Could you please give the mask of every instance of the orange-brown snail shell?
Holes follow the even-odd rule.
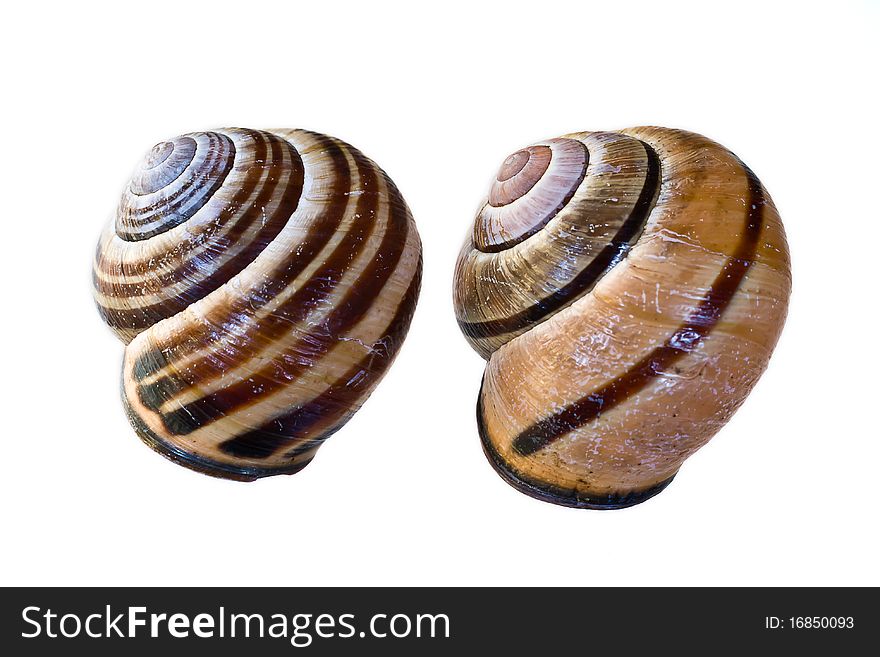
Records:
[[[471,346],[488,360],[478,403],[478,424],[486,455],[503,478],[526,494],[558,504],[589,508],[620,508],[646,500],[666,487],[684,462],[728,421],[766,368],[786,317],[791,280],[788,248],[778,212],[756,175],[731,152],[703,136],[678,130],[643,127],[614,132],[584,132],[542,142],[514,153],[504,161],[460,254],[455,272],[454,305],[459,324]]]

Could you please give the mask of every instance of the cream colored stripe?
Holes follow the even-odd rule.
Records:
[[[541,302],[549,291],[521,285],[521,279],[515,272],[538,270],[545,273],[543,278],[533,274],[536,279],[548,281],[560,276],[558,252],[572,238],[569,226],[583,224],[585,212],[591,222],[600,222],[606,227],[603,210],[606,205],[613,210],[618,220],[615,225],[621,225],[632,212],[644,184],[644,175],[627,177],[625,181],[609,162],[625,154],[620,147],[621,135],[578,133],[565,137],[578,139],[589,148],[590,160],[585,178],[567,205],[540,231],[530,238],[501,252],[487,254],[471,247],[464,257],[460,267],[469,272],[469,284],[475,287],[474,296],[482,300],[491,299],[489,303],[463,303],[458,306],[466,321],[474,322],[498,320]],[[581,243],[592,244],[592,253],[598,253],[606,244],[605,239],[586,238]],[[500,335],[479,340],[498,345]],[[581,267],[571,271],[570,280],[581,271]],[[587,267],[592,258],[581,263]],[[644,154],[642,148],[636,144],[639,153]],[[593,204],[592,211],[587,204]]]
[[[523,195],[508,204],[495,207],[486,202],[479,214],[487,224],[503,227],[509,217],[539,217],[546,216],[549,210],[557,207],[557,199],[569,190],[573,182],[567,173],[575,163],[581,165],[580,154],[576,156],[566,152],[564,144],[556,139],[534,144],[534,146],[545,146],[551,149],[551,158],[547,169],[538,181]],[[578,167],[578,173],[582,172],[582,167]],[[582,139],[572,140],[584,143]]]
[[[133,266],[142,263],[151,263],[142,276],[128,274],[117,276],[95,269],[98,276],[109,285],[116,283],[135,283],[153,278],[164,256],[175,252],[181,243],[189,241],[194,228],[214,223],[218,215],[224,211],[250,169],[255,165],[252,139],[243,131],[223,133],[233,141],[236,148],[232,169],[221,187],[207,203],[187,221],[165,232],[146,240],[131,242],[123,240],[114,234],[114,239],[104,247],[104,259],[113,263],[128,263]],[[242,203],[239,214],[228,222],[222,234],[229,231],[252,197],[259,192],[261,185],[258,185],[253,195]],[[181,265],[180,259],[172,258],[168,264],[157,271],[167,271]],[[187,254],[191,257],[204,253],[204,248]],[[115,226],[115,218],[109,222],[112,230]]]
[[[256,282],[262,283],[260,272],[270,271],[289,258],[305,235],[314,230],[315,224],[320,225],[325,208],[332,200],[336,176],[321,152],[305,152],[303,156],[308,176],[304,189],[302,202],[286,226],[272,244],[261,255],[261,261],[253,263],[248,269]],[[314,275],[345,236],[347,231],[341,230],[336,233],[296,279],[266,304],[254,312],[253,321],[258,323],[271,315]],[[183,370],[198,361],[207,357],[217,349],[216,343],[203,344],[183,357],[177,357],[167,366],[144,380],[144,384],[154,383],[160,379],[174,374],[173,370]],[[357,197],[351,196],[343,213],[342,225],[349,223],[356,207]],[[347,151],[343,150],[351,170],[352,187],[360,183],[355,163]],[[235,289],[226,290],[229,297],[249,294],[245,287],[231,284]],[[290,331],[298,330],[299,326],[291,322]],[[314,169],[317,176],[310,175]]]
[[[372,346],[390,333],[390,322],[400,305],[418,266],[418,237],[414,230],[410,230],[401,260],[371,309],[346,335],[340,336],[337,343],[330,352],[304,371],[301,376],[266,399],[222,417],[184,437],[174,437],[179,440],[199,444],[212,459],[229,461],[230,457],[217,449],[218,445],[231,437],[264,425],[271,420],[309,402],[322,394],[331,386],[338,383],[351,366],[372,350]],[[356,409],[372,389],[365,392],[355,405]],[[273,459],[261,459],[257,461],[271,466]],[[284,449],[277,456],[279,461],[284,461]]]
[[[219,377],[203,380],[163,403],[161,412],[166,413],[228,386],[230,381],[244,380],[275,359],[322,323],[332,313],[338,309],[339,303],[358,281],[361,274],[374,260],[389,225],[389,209],[387,203],[387,187],[378,175],[382,200],[377,208],[374,226],[361,253],[343,274],[333,291],[320,305],[298,322],[291,321],[289,331],[276,341],[265,344],[263,349],[247,360],[236,364],[234,368],[226,371]],[[271,302],[271,308],[276,308],[287,300],[303,285],[312,278],[315,271],[325,263],[326,257],[318,256],[310,265],[308,269]],[[350,201],[341,225],[349,230],[340,230],[331,241],[337,244],[350,232],[351,226],[357,218],[355,204]],[[250,320],[246,326],[240,327],[243,333],[253,332],[256,321]],[[255,315],[263,319],[272,312],[262,309]],[[357,189],[361,181],[356,178],[352,183],[352,189]],[[355,164],[349,152],[345,151],[351,166]],[[215,349],[222,344],[222,338],[211,346]],[[266,263],[273,268],[281,263]],[[321,255],[329,255],[330,251],[325,249]],[[185,370],[178,363],[175,368]]]
[[[132,210],[142,209],[151,206],[165,203],[168,198],[181,190],[187,183],[193,171],[205,165],[211,157],[210,137],[206,133],[186,135],[196,140],[196,149],[194,158],[179,176],[167,187],[163,187],[156,191],[145,195],[138,195],[130,192],[128,187],[125,192],[125,196]],[[156,218],[149,223],[140,226],[132,232],[136,234],[146,233],[162,225],[164,218],[161,212],[156,214]]]
[[[101,304],[107,307],[124,309],[144,307],[183,295],[193,284],[202,282],[228,261],[236,256],[251,243],[254,237],[263,227],[264,223],[257,220],[237,242],[235,246],[210,259],[210,268],[205,268],[198,279],[181,281],[156,293],[134,297],[109,297],[100,293]],[[241,174],[230,182],[231,174],[225,183],[203,207],[186,222],[186,231],[180,237],[186,241],[188,232],[197,232],[202,224],[217,222],[217,216],[228,207],[248,168],[255,166],[253,149],[238,148],[236,158],[241,152]],[[132,250],[132,246],[144,243],[157,243],[162,234],[151,239],[140,242],[127,242],[115,236],[108,246],[107,260],[130,262],[134,257],[125,252]],[[272,172],[266,170],[253,192],[239,207],[238,213],[227,221],[220,235],[228,234],[250,209]],[[110,286],[115,281],[128,284],[154,277],[181,266],[181,262],[175,260],[160,270],[152,270],[145,277],[129,276],[109,276],[98,271],[98,276]],[[280,197],[274,196],[263,209],[264,216],[269,216],[275,212],[281,201]],[[186,260],[197,259],[211,249],[210,239],[204,247],[190,252]],[[158,246],[151,258],[158,263],[168,251]],[[285,151],[282,158],[289,163],[289,156]],[[283,187],[285,180],[278,184]]]
[[[137,396],[137,382],[132,378],[130,365],[153,340],[148,334],[169,324],[167,320],[137,337],[127,351],[124,384],[127,396],[139,415],[154,432],[183,449],[192,450],[219,461],[242,463],[252,460],[230,457],[217,449],[218,445],[233,436],[251,430],[292,409],[307,403],[321,394],[334,383],[377,342],[390,332],[390,322],[401,302],[418,267],[419,253],[418,236],[412,224],[400,261],[377,299],[381,299],[347,335],[342,336],[332,351],[319,361],[319,366],[310,368],[293,385],[287,386],[267,400],[224,417],[183,437],[169,436],[157,414],[141,406]],[[254,459],[253,463],[271,467],[275,459]],[[366,392],[358,401],[356,406],[360,404],[370,391]],[[278,459],[282,462],[284,452],[280,452]]]

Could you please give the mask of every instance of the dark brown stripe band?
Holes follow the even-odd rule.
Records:
[[[117,225],[117,235],[122,239],[128,241],[138,241],[145,240],[165,232],[186,221],[207,203],[223,183],[233,168],[236,150],[233,142],[228,136],[217,133],[209,133],[211,143],[207,146],[210,155],[201,170],[195,171],[191,180],[173,195],[163,199],[155,208],[128,209],[123,211],[120,221]],[[162,224],[150,230],[142,230],[143,226],[150,224],[156,216],[161,216]]]
[[[584,143],[572,139],[572,144],[577,144],[583,151],[584,162],[579,176],[575,179],[559,204],[538,221],[528,230],[509,240],[498,243],[478,243],[475,239],[474,244],[477,249],[486,253],[496,253],[509,249],[534,235],[543,228],[568,204],[579,188],[586,176],[590,158],[589,151]],[[530,191],[534,183],[528,187]]]
[[[199,270],[206,265],[199,257],[192,258],[170,273],[176,280],[193,281],[185,293],[149,306],[120,310],[99,306],[102,315],[111,327],[141,330],[172,316],[217,289],[239,273],[262,252],[281,231],[297,207],[302,192],[304,169],[299,155],[290,144],[272,135],[264,135],[265,141],[259,141],[257,156],[266,157],[266,144],[272,145],[271,161],[262,167],[253,167],[244,185],[236,193],[230,203],[227,216],[233,216],[255,190],[257,195],[228,234],[219,236],[210,241],[210,253],[222,253],[251,226],[264,218],[262,210],[276,192],[276,187],[282,179],[286,179],[284,188],[278,196],[280,201],[278,206],[266,220],[265,225],[247,247],[206,277],[199,280]],[[292,168],[287,176],[271,176],[264,186],[257,188],[265,167],[284,166],[286,150]],[[107,284],[99,283],[99,289],[103,292]],[[170,279],[162,284],[171,284]],[[135,289],[140,285],[132,284]]]
[[[138,436],[144,443],[156,452],[173,462],[200,473],[216,477],[241,481],[253,481],[259,478],[276,475],[297,473],[310,463],[313,456],[291,464],[272,467],[260,467],[219,462],[184,450],[164,440],[147,426],[130,405],[123,392],[123,403],[127,417]]]
[[[198,177],[199,171],[190,171],[184,184],[169,195],[164,195],[148,205],[136,207],[129,209],[130,214],[138,219],[138,225],[149,223],[153,218],[162,214],[169,204],[180,204],[181,197],[199,191],[193,188],[193,178]],[[201,150],[206,154],[200,161],[195,164],[205,170],[214,170],[218,162],[225,160],[229,148],[235,155],[235,146],[231,138],[227,135],[211,131],[203,133],[208,141],[207,147]],[[191,161],[185,170],[181,171],[181,175],[194,166]],[[193,155],[193,161],[199,152],[197,145]],[[169,180],[166,185],[170,185],[175,180]],[[130,190],[137,196],[136,191]],[[195,139],[192,144],[196,145]]]
[[[215,231],[225,225],[228,219],[233,218],[247,197],[241,195],[242,190],[252,194],[259,180],[259,171],[251,171],[262,167],[248,167],[240,162],[235,166],[236,152],[234,142],[230,140],[232,171],[246,171],[246,176],[240,187],[236,191],[230,202],[235,204],[218,216],[218,223],[207,226],[205,232]],[[140,259],[128,261],[110,260],[98,257],[96,269],[101,273],[116,277],[133,277],[150,278],[156,266],[153,255],[148,255]],[[149,207],[151,215],[161,216],[162,212],[182,194],[186,193],[196,182],[201,185],[214,174],[209,172],[205,175],[200,175],[189,180],[184,187],[162,201]],[[200,232],[197,239],[179,245],[178,249],[159,258],[159,264],[163,266],[173,258],[180,261],[194,248],[201,245],[203,237]],[[264,132],[255,130],[241,130],[240,132],[252,140],[255,158],[260,156],[259,150],[262,149],[262,157],[266,156]],[[221,186],[217,186],[212,192],[216,192]],[[148,207],[140,209],[145,212]],[[105,282],[104,287],[109,287]]]
[[[194,198],[200,194],[200,184],[213,175],[225,175],[226,167],[220,168],[224,164],[232,166],[236,152],[235,144],[228,135],[215,132],[204,133],[209,142],[202,150],[206,155],[193,165],[192,161],[180,175],[187,172],[187,177],[181,186],[168,195],[164,194],[148,205],[129,208],[127,214],[135,220],[134,225],[140,227],[151,222],[165,213],[169,206],[181,207],[186,204],[188,198]],[[166,187],[175,181],[168,180]],[[199,154],[197,149],[192,155]],[[243,131],[252,133],[257,131]]]
[[[302,273],[327,244],[338,229],[349,199],[343,192],[351,187],[351,174],[345,153],[331,138],[321,135],[314,135],[318,142],[315,147],[322,150],[324,158],[329,161],[336,176],[329,191],[329,202],[322,214],[322,223],[309,233],[298,247],[296,256],[288,259],[267,275],[266,282],[259,298],[238,298],[201,323],[188,327],[166,351],[152,350],[141,355],[134,365],[133,372],[138,381],[164,369],[170,361],[175,360],[193,345],[203,345],[216,339],[211,326],[221,325],[226,321],[225,317],[256,311],[274,298]],[[145,398],[156,398],[160,404],[163,397],[162,389],[167,386],[167,395],[175,394],[180,388],[166,377],[166,381],[158,383],[153,395],[141,389],[141,396]]]
[[[216,222],[186,246],[203,246],[200,253],[174,268],[163,272],[155,279],[144,282],[103,284],[101,290],[107,297],[136,297],[146,284],[158,291],[179,281],[200,281],[188,290],[188,297],[193,300],[203,297],[230,279],[258,256],[280,232],[296,209],[301,195],[304,178],[304,168],[299,154],[290,144],[272,136],[267,136],[272,146],[272,162],[266,166],[284,166],[283,153],[290,163],[290,169],[287,173],[285,187],[279,196],[280,202],[275,210],[268,216],[261,211],[271,200],[282,177],[276,176],[263,187],[248,208],[226,233],[211,234],[226,225],[225,217],[233,217],[255,189],[255,185],[246,185],[234,195]],[[259,221],[262,227],[237,254],[200,282],[201,271],[211,264],[207,261],[215,255],[235,247],[241,241],[242,235]]]
[[[388,327],[389,333],[373,345],[371,352],[350,368],[321,395],[281,417],[275,418],[257,429],[231,438],[220,445],[220,449],[231,456],[251,458],[268,458],[283,449],[296,443],[296,447],[284,456],[292,458],[302,451],[317,447],[346,423],[346,415],[353,415],[356,402],[377,383],[385,373],[398,352],[413,316],[420,287],[421,275],[421,261]],[[301,441],[314,432],[317,426],[332,428],[316,436]]]
[[[187,366],[185,379],[178,373],[167,375],[151,384],[139,386],[142,403],[156,412],[164,402],[196,382],[212,378],[237,365],[256,344],[265,345],[283,336],[310,311],[324,303],[334,291],[344,275],[347,264],[366,247],[369,235],[375,226],[376,194],[363,194],[358,197],[355,214],[357,220],[319,269],[283,303],[257,325],[250,325],[246,333],[241,331],[223,337],[223,357],[219,358],[212,352]],[[258,387],[251,375],[250,381],[229,386],[196,401],[165,417],[168,426],[186,427],[188,433],[223,413],[212,405],[232,395],[237,399],[246,400],[254,398],[253,389]],[[223,315],[234,318],[247,308],[254,310],[262,306],[286,288],[278,283],[306,267],[304,262],[298,267],[288,267],[276,272],[278,276],[270,276],[265,287],[252,299],[248,294],[239,300],[240,308],[224,308]],[[335,189],[342,201],[331,208],[339,213],[329,218],[334,229],[340,225],[347,202],[342,186]],[[368,167],[359,168],[362,187],[373,190],[376,181],[372,170]],[[275,372],[274,388],[287,379],[283,372]],[[319,234],[315,241],[327,243],[332,235],[326,233],[323,240]],[[291,367],[302,359],[303,354],[296,354],[292,359]],[[350,173],[345,164],[346,182],[350,181]],[[253,341],[253,334],[259,334],[259,344]],[[221,320],[217,324],[226,326],[229,320]]]
[[[647,157],[647,168],[645,181],[640,195],[629,216],[609,243],[566,285],[528,308],[513,315],[499,319],[476,322],[458,321],[460,328],[467,336],[478,339],[515,332],[545,319],[592,289],[598,280],[623,259],[631,248],[631,243],[641,232],[655,203],[660,186],[660,166],[659,159],[653,149],[643,143]]]
[[[366,193],[359,196],[354,214],[357,219],[327,259],[286,301],[256,325],[252,324],[246,333],[242,331],[223,337],[223,358],[218,358],[212,353],[187,366],[185,380],[178,375],[164,377],[152,384],[141,386],[141,398],[148,407],[158,411],[160,407],[150,405],[154,399],[160,404],[195,382],[211,379],[238,365],[256,345],[265,345],[284,336],[311,311],[325,303],[342,280],[347,266],[367,245],[369,236],[375,228],[376,195]],[[212,406],[223,398],[229,399],[230,394],[244,403],[254,397],[253,389],[260,387],[251,375],[249,382],[234,384],[191,403],[177,412],[166,417],[169,426],[188,426],[187,434],[199,426],[198,416],[206,423],[223,412]],[[362,188],[374,191],[376,180],[374,172],[368,167],[358,167]],[[284,372],[285,364],[279,363],[269,367],[277,378],[271,385],[274,390],[282,381],[289,381]],[[302,353],[295,353],[291,358],[290,368],[295,367],[310,350],[306,348]],[[261,290],[258,296],[261,305],[269,300],[268,290]],[[344,213],[345,201],[339,209],[339,220],[334,217],[333,223],[338,226]],[[279,293],[285,288],[274,286],[274,278],[272,287]],[[259,335],[259,343],[254,342],[253,335]],[[338,187],[340,196],[345,200],[345,194]]]
[[[275,184],[268,185],[260,191],[250,207],[227,233],[210,239],[210,254],[221,253],[242,240],[241,235],[258,222],[265,220],[257,233],[232,257],[200,281],[200,267],[206,267],[202,257],[193,257],[162,278],[160,285],[171,285],[178,281],[191,281],[184,293],[156,304],[122,312],[104,308],[106,316],[127,321],[126,328],[141,329],[151,326],[160,320],[176,314],[194,302],[205,297],[245,269],[281,232],[298,205],[303,185],[303,166],[296,149],[280,141],[272,147],[280,152],[286,149],[293,165],[284,189],[277,195],[281,202],[268,216],[263,216],[261,210],[275,193]],[[117,290],[118,296],[126,296],[126,290]],[[134,283],[127,286],[115,286],[137,288],[139,284]]]
[[[586,494],[573,489],[568,489],[527,476],[513,469],[500,455],[489,438],[483,419],[482,385],[477,404],[477,417],[478,429],[484,453],[492,466],[505,482],[521,492],[540,500],[567,507],[598,510],[610,510],[626,508],[643,502],[655,496],[670,484],[675,475],[653,486],[644,489],[631,491],[626,493],[612,493],[604,495]]]
[[[377,257],[370,262],[350,289],[321,324],[290,347],[279,357],[247,379],[212,393],[163,416],[166,428],[172,433],[185,435],[238,409],[256,403],[302,374],[305,369],[324,356],[337,343],[338,337],[357,324],[368,312],[374,300],[392,274],[402,254],[408,231],[408,215],[405,204],[396,189],[389,184],[389,216]],[[289,300],[295,313],[295,323],[305,318],[310,311],[325,302],[341,280],[350,263],[361,251],[369,233],[355,227],[345,237],[346,247],[337,258],[329,260],[303,287],[307,292],[305,299]],[[363,193],[359,198],[357,215],[366,219],[368,230],[375,227],[379,196],[376,167],[353,148],[351,154],[362,174]]]
[[[734,253],[725,263],[708,292],[688,320],[661,346],[652,351],[625,373],[599,389],[534,424],[519,434],[512,443],[514,450],[524,456],[534,454],[571,431],[586,424],[647,386],[659,374],[695,348],[717,323],[739,287],[753,261],[763,225],[763,209],[766,201],[760,182],[751,170],[742,164],[747,175],[749,190],[747,217],[743,235]]]
[[[129,189],[134,196],[146,196],[167,187],[180,177],[193,161],[197,152],[197,142],[191,137],[186,136],[154,146],[142,165],[130,182]]]

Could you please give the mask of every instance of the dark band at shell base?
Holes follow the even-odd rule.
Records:
[[[458,324],[472,347],[488,361],[477,403],[478,431],[488,460],[507,483],[537,499],[575,508],[618,509],[638,504],[661,492],[674,478],[682,463],[715,435],[739,407],[765,369],[784,324],[791,284],[788,248],[779,214],[757,177],[733,153],[697,134],[662,128],[636,128],[614,132],[581,132],[519,150],[505,160],[459,257],[455,272],[454,303]],[[550,152],[550,161],[529,168],[534,153]],[[498,204],[497,184],[505,184],[504,205]]]
[[[100,238],[93,267],[94,295],[102,318],[125,344],[121,393],[126,412],[138,436],[153,449],[178,464],[209,475],[245,481],[276,474],[293,474],[311,462],[320,446],[352,417],[381,381],[403,343],[417,303],[421,279],[421,244],[411,213],[393,182],[378,166],[353,147],[334,138],[302,130],[250,130],[233,128],[185,135],[156,144],[134,172],[116,212]]]
[[[630,490],[624,493],[611,491],[600,494],[595,492],[585,493],[575,489],[559,487],[550,482],[534,479],[523,473],[515,471],[497,452],[488,436],[483,420],[482,388],[477,401],[477,419],[478,431],[484,453],[492,466],[502,479],[518,491],[540,500],[567,507],[597,510],[612,510],[626,508],[643,502],[663,491],[674,480],[674,474],[665,480],[641,490]]]

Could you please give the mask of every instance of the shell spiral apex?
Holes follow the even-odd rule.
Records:
[[[454,278],[454,306],[459,325],[470,345],[488,361],[477,405],[479,431],[488,460],[509,484],[538,499],[580,508],[619,508],[634,505],[660,492],[672,479],[685,459],[707,442],[733,415],[766,367],[786,317],[791,281],[788,247],[778,211],[757,177],[730,151],[698,134],[662,128],[642,127],[612,132],[584,132],[551,139],[518,151],[504,160],[459,255]]]
[[[310,462],[320,445],[355,413],[383,377],[406,336],[415,308],[421,280],[421,245],[413,218],[397,187],[377,165],[353,147],[331,137],[301,130],[251,130],[234,128],[185,135],[157,144],[139,164],[124,192],[116,214],[100,236],[93,268],[94,295],[102,318],[125,343],[122,390],[128,417],[141,439],[168,458],[206,474],[244,480],[297,471]]]

